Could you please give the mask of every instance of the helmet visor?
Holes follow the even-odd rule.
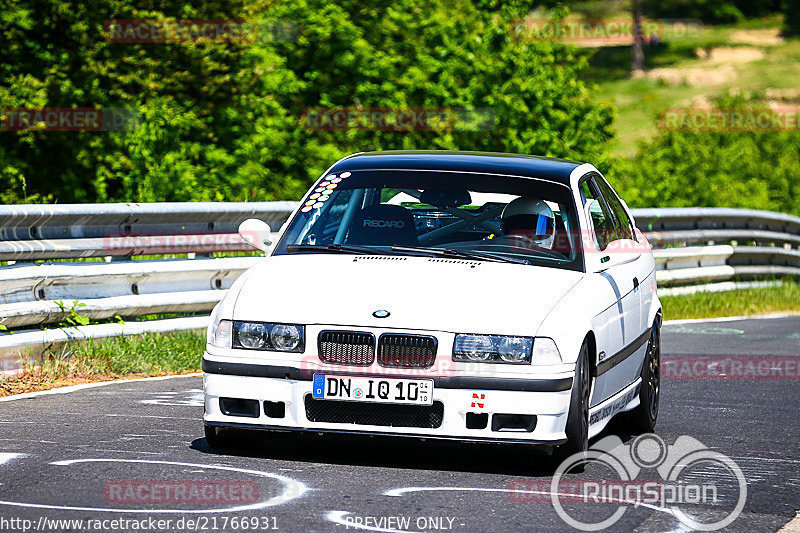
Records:
[[[544,215],[521,214],[508,217],[502,220],[504,233],[509,234],[517,232],[524,232],[533,238],[540,239],[548,238],[553,235],[554,223],[554,219]]]

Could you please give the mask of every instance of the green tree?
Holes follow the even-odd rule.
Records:
[[[795,36],[800,35],[800,8],[795,0],[783,0],[782,5],[782,11],[784,15],[784,33],[788,36]]]
[[[698,19],[708,22],[733,22],[740,21],[747,17],[755,17],[762,16],[779,11],[781,0],[644,0],[645,13],[649,16],[675,18],[687,18]]]
[[[310,131],[300,122],[294,134],[310,149],[295,175],[317,176],[331,161],[331,155],[363,150],[394,149],[450,149],[503,151],[571,157],[591,157],[600,153],[605,142],[611,137],[612,110],[596,102],[590,88],[580,81],[580,71],[587,66],[587,54],[573,47],[521,38],[514,31],[514,21],[528,12],[529,3],[472,2],[465,0],[449,0],[435,5],[417,0],[403,0],[389,4],[378,0],[329,3],[322,0],[303,0],[279,4],[280,16],[294,21],[304,30],[298,43],[277,44],[277,49],[303,88],[283,106],[298,118],[308,109],[327,108],[454,108],[484,111],[491,115],[490,127],[471,130],[397,132],[375,131]]]
[[[7,0],[0,10],[0,31],[5,42],[0,51],[0,109],[96,107],[135,109],[140,125],[131,131],[102,132],[0,131],[0,184],[7,192],[1,199],[14,202],[26,194],[50,194],[60,202],[296,199],[331,162],[348,153],[373,149],[462,149],[505,151],[580,158],[597,158],[611,135],[612,109],[596,102],[590,88],[579,80],[587,55],[571,46],[521,39],[513,32],[513,21],[529,11],[531,2],[447,0],[443,3],[403,0],[389,4],[380,0],[282,0],[267,4],[267,0],[197,0],[171,5],[130,0],[97,0],[89,9],[77,0]],[[294,30],[287,36],[262,35],[258,42],[113,43],[106,38],[104,23],[123,20],[242,20],[284,24]],[[490,118],[479,127],[397,132],[361,130],[322,131],[308,127],[302,118],[309,108],[465,109]]]
[[[663,206],[667,207],[712,206],[772,210],[800,215],[800,134],[796,131],[664,131],[653,139],[641,144],[636,156],[632,159],[617,161],[610,173],[615,185],[633,207]],[[722,97],[717,104],[718,109],[733,110],[770,111],[737,98]]]
[[[206,20],[254,19],[261,10],[257,2],[233,0],[196,1],[173,4],[142,3],[126,0],[98,0],[89,6],[76,0],[8,0],[0,12],[1,32],[4,43],[0,50],[0,109],[67,108],[92,107],[129,109],[140,114],[141,126],[132,132],[58,132],[33,129],[20,132],[0,131],[0,183],[18,187],[25,182],[29,192],[52,193],[60,201],[243,199],[251,197],[267,175],[282,171],[273,154],[283,152],[284,115],[275,93],[292,90],[291,73],[280,67],[281,58],[244,42],[110,43],[103,25],[112,20]],[[260,147],[271,155],[255,152],[246,139],[257,134],[267,141]]]

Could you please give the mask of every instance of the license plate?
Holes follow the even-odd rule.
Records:
[[[349,377],[319,374],[314,374],[312,395],[316,399],[402,404],[423,405],[432,405],[433,380],[396,379],[365,377]]]

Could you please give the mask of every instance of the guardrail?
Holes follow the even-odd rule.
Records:
[[[0,336],[0,372],[5,373],[19,368],[20,357],[35,356],[56,345],[70,340],[205,327],[206,317],[200,316],[143,321],[135,320],[146,315],[177,313],[208,313],[221,298],[236,278],[261,258],[252,256],[212,257],[214,253],[252,251],[237,235],[238,225],[248,218],[261,218],[277,230],[296,206],[297,202],[266,202],[262,203],[171,203],[149,204],[27,205],[0,207],[0,261],[9,263],[0,267],[0,322],[11,331]],[[654,246],[658,283],[668,291],[683,292],[735,288],[739,282],[786,276],[800,277],[800,218],[778,213],[750,210],[706,208],[633,209],[637,224]],[[74,310],[81,315],[98,321],[119,315],[128,321],[124,324],[98,324],[71,328],[58,326],[71,315],[75,299],[85,305]],[[78,261],[41,263],[35,261],[69,259]],[[145,255],[161,257],[132,260]],[[168,260],[164,255],[182,255]]]
[[[126,257],[172,253],[201,253],[251,251],[236,235],[238,224],[248,218],[259,218],[267,222],[274,229],[280,227],[294,208],[294,202],[224,203],[199,202],[193,203],[23,205],[0,207],[0,261],[8,261],[100,257]]]
[[[672,287],[713,282],[742,281],[781,277],[800,277],[800,217],[767,211],[720,208],[657,208],[632,210],[637,226],[643,231],[654,248],[659,286]]]
[[[31,205],[0,206],[0,261],[8,263],[0,268],[0,322],[9,332],[0,336],[0,372],[7,373],[20,367],[22,357],[34,357],[59,344],[71,340],[150,332],[203,328],[208,318],[198,316],[142,321],[135,320],[146,315],[208,313],[239,275],[260,259],[242,254],[253,250],[238,237],[238,224],[249,218],[261,218],[277,230],[295,207],[295,202],[263,202],[258,203],[198,203]],[[95,324],[73,328],[60,326],[74,313],[97,321],[120,315],[126,324]],[[221,252],[240,255],[231,257],[212,257]],[[63,259],[72,261],[43,263],[35,261]]]

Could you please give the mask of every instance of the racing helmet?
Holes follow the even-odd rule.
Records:
[[[502,212],[501,219],[503,235],[519,235],[529,238],[541,247],[552,249],[555,236],[555,218],[552,209],[541,199],[530,197],[519,197],[506,205]]]

